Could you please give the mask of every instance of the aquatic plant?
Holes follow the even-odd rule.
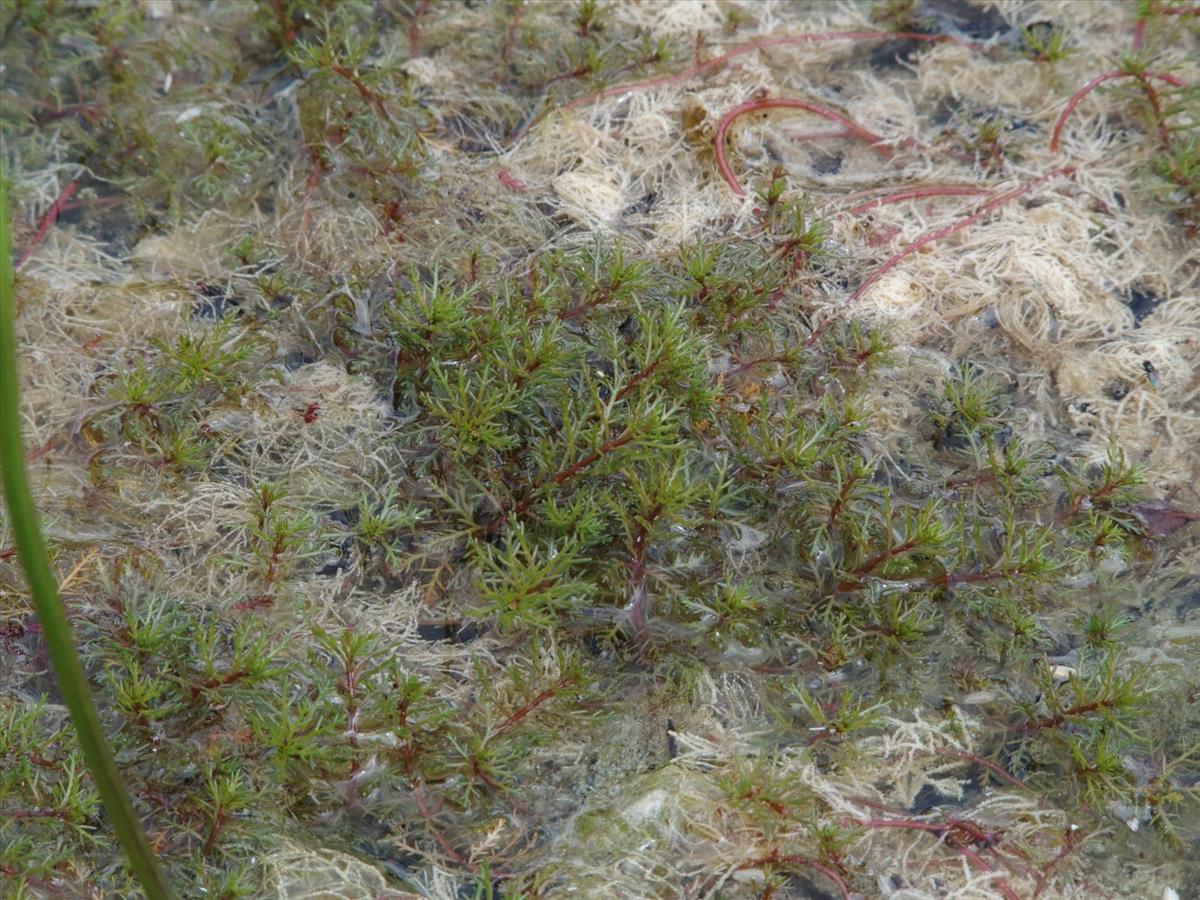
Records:
[[[915,892],[947,878],[1005,898],[1088,891],[1098,857],[1169,854],[1197,828],[1193,647],[1185,630],[1157,657],[1143,645],[1195,535],[1180,477],[1192,327],[1178,296],[1190,264],[1165,228],[1185,212],[1147,205],[1142,176],[1188,170],[1188,35],[1164,24],[1189,19],[1155,3],[1122,14],[1146,39],[1139,61],[1071,96],[1088,71],[1116,72],[1096,54],[1096,23],[1064,28],[982,14],[956,26],[937,5],[902,3],[835,11],[767,33],[749,8],[720,9],[696,26],[620,4],[378,4],[283,0],[161,15],[154,4],[5,4],[1,24],[15,48],[4,99],[4,151],[14,166],[34,485],[49,522],[50,552],[106,726],[155,848],[181,892],[231,897],[320,890],[505,897],[672,891],[759,897],[826,889],[849,896],[906,878]],[[0,695],[0,871],[23,891],[134,892],[40,663],[44,644],[0,530]],[[1092,319],[1100,282],[1064,277],[1091,266],[1129,292],[1115,271],[1148,243],[1172,262],[1125,319]],[[1071,355],[1127,335],[1098,398],[1070,392]],[[1062,97],[1054,107],[984,100],[1005,65]],[[1083,116],[1108,103],[1128,115],[1128,132],[1110,139]],[[1153,441],[1117,428],[1128,409],[1149,410]],[[1096,172],[1120,166],[1140,175],[1120,196]],[[805,112],[837,122],[829,133],[787,133]],[[906,849],[931,858],[926,870],[901,865]]]

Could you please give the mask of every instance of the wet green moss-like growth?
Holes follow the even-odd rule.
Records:
[[[963,110],[971,129],[861,149],[835,133],[784,141],[748,115],[730,132],[728,153],[758,195],[733,206],[713,162],[713,125],[760,87],[744,74],[796,68],[751,45],[758,12],[733,5],[694,27],[618,5],[281,3],[209,4],[4,4],[1,24],[17,48],[3,96],[5,153],[15,164],[30,266],[19,277],[40,440],[36,452],[58,569],[133,799],[182,893],[229,897],[318,888],[298,859],[368,884],[444,897],[672,892],[753,897],[813,889],[873,892],[915,839],[956,873],[966,868],[1000,896],[1068,889],[1109,828],[1165,857],[1197,835],[1194,677],[1185,626],[1165,663],[1145,646],[1149,608],[1129,594],[1174,572],[1170,530],[1190,527],[1134,446],[1086,444],[1039,407],[1032,357],[999,342],[1011,310],[963,306],[928,328],[925,310],[961,297],[921,295],[927,254],[911,253],[853,307],[839,304],[893,253],[887,215],[914,198],[926,218],[956,197],[1009,191],[1008,167],[1044,159],[1053,117],[1031,125],[1011,107]],[[132,891],[41,666],[39,639],[0,530],[0,745],[0,870],[22,893]],[[996,209],[1020,223],[1056,222],[1067,235],[1117,234],[1115,207],[1076,188]],[[1052,80],[1095,36],[1019,23],[995,56]],[[1167,179],[1170,222],[1186,222],[1185,91],[1163,88],[1163,120],[1178,131],[1130,170]],[[849,71],[910,91],[886,63],[849,61],[810,85],[850,104]],[[875,9],[880,27],[945,27],[932,6],[891,2]],[[671,159],[606,168],[596,159],[671,134]],[[927,247],[933,257],[992,239],[983,214]],[[964,167],[944,184],[905,169],[918,149]],[[914,60],[977,60],[960,42],[928,43]],[[1144,326],[1163,369],[1124,369],[1156,388],[1179,376]],[[1154,132],[1148,96],[1132,89],[1123,110]],[[1147,41],[1170,44],[1165,18],[1146,6]],[[831,147],[808,172],[793,144]],[[821,196],[822,179],[838,176],[842,197]],[[1066,332],[1076,308],[1044,317]],[[89,260],[83,288],[63,274]],[[650,104],[656,86],[688,93]]]

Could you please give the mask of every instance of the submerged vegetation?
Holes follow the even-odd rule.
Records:
[[[1185,862],[1200,839],[1200,692],[1193,599],[1178,600],[1176,643],[1149,653],[1164,591],[1195,592],[1196,527],[1179,467],[1090,418],[1111,407],[1069,396],[1065,369],[1034,378],[1033,367],[1115,335],[1069,306],[1008,308],[987,298],[964,314],[916,310],[892,278],[1001,215],[1034,218],[1078,202],[1102,254],[1156,241],[1174,261],[1161,297],[1196,286],[1195,66],[1196,16],[1180,5],[1147,2],[1125,11],[1133,56],[1087,71],[1086,28],[921,2],[832,7],[811,24],[738,4],[663,5],[661,23],[634,4],[274,2],[2,2],[4,163],[14,199],[29,442],[54,564],[121,769],[157,853],[181,896],[676,896],[932,895],[972,883],[977,896],[1092,896],[1124,887],[1103,859],[1128,860],[1157,891],[1200,884]],[[0,876],[16,897],[135,893],[62,710],[5,523],[0,545]],[[737,66],[818,43],[850,66],[899,75],[895,60],[1027,65],[1063,98],[1034,124],[1010,102],[924,123],[853,108],[832,89],[810,99],[764,96]],[[1137,359],[1098,389],[1111,401],[1195,405],[1180,368],[1199,365],[1185,308],[1162,347],[1148,319]],[[800,151],[746,138],[775,109],[810,113],[843,129],[794,139]],[[811,165],[868,173],[831,201],[792,156],[823,140],[841,148]],[[597,159],[669,130],[678,157],[642,160],[653,174],[608,171]],[[686,84],[693,90],[665,115],[644,97]],[[1117,156],[1128,180],[1117,195],[1094,173]],[[1162,412],[1153,447],[1185,443]],[[1064,408],[1034,414],[1046,381]],[[1045,236],[1028,232],[1016,254],[1034,258]],[[965,254],[961,270],[1011,272]],[[1039,269],[1039,289],[1070,294]]]

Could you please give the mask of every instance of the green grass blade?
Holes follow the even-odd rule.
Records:
[[[134,873],[150,900],[175,896],[164,877],[133,808],[101,726],[84,671],[72,639],[65,609],[60,600],[26,477],[24,454],[20,433],[19,388],[16,354],[15,321],[16,317],[6,184],[0,175],[0,471],[20,562],[25,572],[52,663],[86,761],[119,840]]]

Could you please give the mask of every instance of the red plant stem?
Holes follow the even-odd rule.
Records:
[[[621,402],[633,390],[642,382],[648,378],[660,367],[664,360],[661,356],[645,367],[633,376],[617,393],[614,398],[614,402]]]
[[[838,320],[845,309],[863,296],[869,288],[906,258],[933,242],[975,224],[996,209],[1061,175],[1071,175],[1078,168],[1074,165],[1068,165],[1051,170],[1019,187],[998,196],[987,202],[975,212],[950,224],[926,233],[887,260],[862,282],[849,298],[837,307],[833,314],[817,327],[803,345],[808,348],[815,344],[824,330],[833,322]]]
[[[830,131],[814,131],[787,135],[794,142],[800,142],[810,140],[837,139],[847,139],[857,136],[851,130],[843,128],[838,130]],[[972,165],[977,161],[975,156],[969,153],[952,148],[941,148],[940,152],[956,160]],[[912,137],[900,139],[898,143],[902,146],[909,148],[930,149],[928,145]],[[876,147],[882,153],[891,152],[886,148]],[[872,193],[868,191],[861,194],[866,195]]]
[[[770,854],[749,861],[739,866],[738,870],[773,865],[799,865],[806,866],[822,873],[837,886],[844,900],[850,900],[851,894],[848,886],[843,878],[832,868],[811,858],[797,854],[782,854],[777,850],[772,850]]]
[[[564,688],[574,680],[571,676],[563,676],[555,685],[543,691],[515,711],[499,724],[494,731],[492,735],[499,735],[521,721],[546,701],[556,696]]]
[[[782,46],[843,40],[867,41],[909,40],[930,43],[952,43],[985,53],[985,46],[946,35],[933,35],[909,32],[865,31],[836,31],[799,35],[790,35],[753,41],[736,46],[725,54],[697,64],[677,73],[659,76],[607,88],[574,99],[559,107],[565,110],[593,104],[609,97],[630,94],[659,87],[681,81],[719,69],[737,57],[762,49]],[[530,116],[525,122],[506,142],[506,146],[511,146],[522,138],[532,126],[545,117],[549,111]]]
[[[572,478],[584,469],[598,461],[601,457],[630,442],[634,436],[634,432],[627,428],[620,435],[605,442],[596,450],[591,452],[556,474],[550,481],[556,485],[561,485]],[[524,508],[529,508],[527,503]]]
[[[1171,149],[1170,132],[1162,112],[1159,95],[1152,82],[1143,72],[1137,76],[1152,110],[1163,148],[1169,153]]]
[[[205,858],[211,854],[217,838],[225,823],[227,814],[223,807],[218,807],[201,849],[201,853]]]
[[[94,126],[98,124],[100,109],[96,104],[78,104],[66,106],[55,106],[45,102],[34,101],[35,105],[43,108],[47,112],[35,114],[34,121],[40,125],[73,115],[77,114],[90,124]]]
[[[973,822],[954,819],[947,823],[923,822],[911,819],[855,819],[855,823],[867,828],[890,828],[925,831],[942,838],[953,832],[961,834],[976,842],[990,836],[982,832]],[[995,871],[992,866],[970,847],[948,845],[965,857],[983,871],[991,873]],[[1004,878],[996,876],[996,886],[1008,900],[1021,900]]]
[[[1139,17],[1136,22],[1132,40],[1132,50],[1136,52],[1140,50],[1143,45],[1146,26],[1146,19],[1143,17]]]
[[[60,212],[91,206],[105,207],[117,205],[125,201],[124,197],[113,196],[105,197],[86,198],[79,200],[66,203],[61,206]]]
[[[994,774],[1013,785],[1022,789],[1029,790],[1029,786],[1024,782],[1009,773],[1000,766],[977,755],[948,748],[937,748],[936,754],[953,756],[973,762],[986,768]]]
[[[598,448],[585,455],[558,472],[547,481],[530,491],[517,503],[501,512],[484,530],[484,534],[493,534],[506,523],[511,515],[522,515],[533,505],[538,495],[538,488],[550,485],[560,486],[568,481],[609,453],[633,440],[636,433],[627,427],[620,435],[605,442]]]
[[[910,40],[931,43],[954,43],[976,50],[983,50],[983,46],[946,35],[935,35],[907,32],[865,31],[835,31],[800,35],[789,35],[752,41],[736,46],[725,54],[695,65],[681,72],[608,88],[573,100],[564,105],[564,109],[593,104],[608,97],[645,90],[693,77],[721,67],[737,57],[762,49],[782,46],[843,40],[862,41]]]
[[[1147,16],[1200,16],[1200,6],[1185,7],[1179,6],[1152,6],[1145,11]],[[1138,16],[1138,24],[1133,25],[1133,50],[1140,50],[1146,39],[1146,16]]]
[[[245,669],[236,669],[227,672],[218,677],[210,677],[189,686],[190,694],[193,700],[197,699],[204,690],[213,690],[220,687],[227,686],[250,676],[250,672]]]
[[[915,547],[920,542],[914,537],[879,552],[862,563],[853,574],[857,576],[867,575],[885,561],[900,555]]]
[[[409,30],[409,44],[410,56],[414,58],[420,55],[420,18],[428,10],[429,0],[422,0],[413,15]]]
[[[790,140],[797,143],[807,141],[816,141],[830,139],[847,139],[852,137],[851,133],[844,129],[839,129],[835,130],[814,131],[795,133],[789,133],[787,136]]]
[[[1192,16],[1200,16],[1200,6],[1192,7],[1170,6],[1165,6],[1160,4],[1149,8],[1146,12],[1150,15],[1169,15]]]
[[[1136,77],[1145,85],[1149,85],[1149,79],[1156,79],[1181,88],[1187,86],[1186,82],[1168,73],[1144,72],[1138,73],[1119,70],[1111,70],[1095,77],[1089,81],[1072,96],[1056,121],[1051,136],[1050,149],[1053,154],[1058,151],[1060,136],[1066,121],[1074,110],[1090,92],[1104,82],[1127,77]]]
[[[51,226],[57,218],[63,207],[80,185],[77,180],[72,180],[66,184],[53,204],[46,210],[41,219],[36,233],[31,241],[16,259],[13,266],[14,270],[19,269],[30,256],[45,237]]]
[[[571,71],[560,73],[547,79],[541,87],[544,89],[555,83],[582,77],[592,71],[586,66],[581,66]]]
[[[412,791],[412,795],[422,816],[425,820],[430,832],[447,856],[460,866],[472,873],[478,872],[478,866],[472,863],[461,854],[448,840],[441,832],[434,819],[432,812],[426,804],[424,800],[422,787],[417,787]]]
[[[969,196],[988,193],[987,189],[967,186],[936,185],[909,189],[873,199],[848,210],[850,214],[859,214],[888,204],[897,203],[912,199],[937,196]]]
[[[897,226],[885,230],[873,235],[868,239],[868,243],[872,246],[877,246],[885,244],[889,241],[903,229]]]
[[[1069,826],[1063,833],[1063,847],[1055,857],[1042,866],[1042,875],[1048,877],[1068,857],[1077,851],[1087,841],[1089,836],[1082,833],[1071,831]],[[1034,895],[1035,899],[1042,891],[1044,884],[1042,884]]]
[[[274,603],[274,597],[269,594],[260,594],[242,601],[237,602],[232,605],[231,609],[235,611],[250,611],[270,606]]]
[[[502,168],[497,175],[501,183],[506,187],[518,193],[527,193],[529,189],[523,182],[513,176],[507,168]]]
[[[1120,483],[1111,476],[1106,479],[1104,484],[1094,490],[1080,494],[1073,499],[1071,503],[1056,519],[1060,524],[1069,521],[1086,503],[1091,507],[1101,506],[1106,508],[1110,502],[1109,498],[1120,487]]]
[[[307,250],[307,239],[311,216],[311,212],[308,202],[321,180],[324,169],[319,158],[313,153],[313,164],[310,169],[306,180],[305,187],[300,198],[300,202],[303,208],[300,229],[300,236],[304,243]]]
[[[357,748],[359,744],[358,736],[359,708],[359,690],[361,667],[356,659],[350,657],[343,660],[343,671],[342,676],[339,680],[338,689],[342,697],[346,711],[347,726],[345,734],[351,747]],[[359,768],[356,760],[351,767],[351,775]]]
[[[962,847],[958,849],[961,854],[971,861],[975,863],[978,868],[990,873],[995,871],[993,867],[971,848]],[[997,875],[994,883],[1007,900],[1021,900],[1004,877]]]
[[[520,24],[525,10],[523,4],[517,4],[513,10],[512,17],[506,29],[505,38],[502,52],[501,59],[505,67],[509,65],[515,43],[516,31]]]
[[[294,43],[296,32],[286,8],[283,0],[272,0],[272,5],[274,9],[278,23],[281,39],[285,47],[289,47]]]
[[[728,163],[725,150],[726,133],[733,121],[745,114],[767,109],[780,108],[801,109],[842,124],[849,134],[878,147],[885,139],[859,125],[847,117],[827,107],[802,100],[787,98],[770,98],[744,102],[726,113],[719,122],[715,132],[714,147],[718,169],[736,196],[745,196],[745,192]],[[879,150],[886,155],[891,151],[884,147]]]
[[[1038,719],[1030,720],[1017,727],[1018,733],[1025,734],[1047,728],[1057,727],[1070,717],[1076,716],[1111,708],[1116,705],[1112,699],[1102,699],[1078,704],[1054,714]]]
[[[59,764],[52,760],[35,752],[26,752],[24,755],[27,760],[34,765],[47,769],[57,771],[62,767]]]
[[[622,611],[627,616],[627,620],[639,635],[643,633],[648,619],[649,596],[645,583],[646,566],[645,561],[646,545],[650,528],[663,512],[662,503],[657,503],[647,514],[639,525],[637,532],[632,543],[629,580],[629,593],[630,599]]]
[[[1160,6],[1150,6],[1142,11],[1145,13],[1137,18],[1132,39],[1132,51],[1139,51],[1143,45],[1148,16],[1157,15],[1200,16],[1200,6],[1188,8],[1178,7],[1168,7]]]
[[[392,118],[388,112],[381,97],[367,86],[356,71],[337,63],[330,66],[330,71],[352,84],[362,99],[374,107],[385,121],[391,122]]]
[[[63,809],[51,809],[40,808],[36,809],[22,809],[0,810],[0,817],[17,819],[28,818],[56,818],[66,821],[69,817],[69,813]]]
[[[840,489],[834,502],[831,506],[826,521],[826,533],[833,535],[837,521],[841,514],[858,479],[857,474],[852,472],[850,476],[846,478]]]
[[[973,584],[1002,579],[1015,579],[1024,574],[1022,570],[1018,569],[993,569],[974,572],[948,573],[933,577],[924,577],[897,582],[915,588],[948,588],[958,584]],[[856,578],[840,582],[837,586],[837,591],[842,592],[860,589],[866,586],[866,579]]]
[[[613,292],[619,285],[614,281],[604,288],[573,306],[558,313],[558,317],[563,320],[576,318],[605,303],[612,298]]]

